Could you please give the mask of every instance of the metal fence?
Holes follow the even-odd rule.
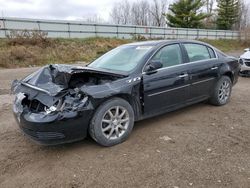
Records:
[[[189,39],[201,39],[205,38],[210,39],[241,39],[241,32],[237,31],[225,30],[214,30],[198,29],[176,28],[171,28],[157,27],[145,26],[123,25],[99,24],[86,23],[79,21],[69,21],[51,20],[33,19],[11,18],[0,18],[0,38],[4,38],[9,35],[11,31],[22,31],[27,30],[29,31],[36,30],[48,33],[48,37],[55,38],[76,38],[99,37],[108,37],[127,38],[131,38],[134,36],[142,36],[146,38],[182,39],[182,38]]]

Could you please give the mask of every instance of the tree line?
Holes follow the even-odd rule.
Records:
[[[244,29],[250,26],[250,11],[249,4],[243,0],[177,0],[173,1],[163,0],[138,0],[135,2],[130,2],[127,0],[122,0],[115,3],[110,13],[110,22],[116,24],[133,25],[156,26],[160,26],[165,27],[166,25],[170,27],[193,28],[220,29],[230,30],[233,29],[239,30]]]

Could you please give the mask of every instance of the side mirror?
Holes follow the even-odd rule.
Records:
[[[148,72],[152,72],[157,70],[158,69],[163,67],[163,63],[162,65],[161,61],[157,60],[156,61],[152,61],[146,66],[145,71]]]

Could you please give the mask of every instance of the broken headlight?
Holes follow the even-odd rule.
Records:
[[[78,92],[80,91],[76,89],[72,91],[71,91],[56,103],[52,106],[48,107],[45,107],[45,111],[48,115],[49,114],[53,112],[72,111],[80,111],[85,107],[88,100],[88,96],[87,96]]]

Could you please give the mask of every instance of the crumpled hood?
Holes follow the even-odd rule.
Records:
[[[73,74],[85,72],[94,73],[98,73],[106,75],[123,76],[125,76],[124,75],[112,72],[85,67],[80,66],[76,66],[59,64],[56,64],[52,65],[44,66],[35,72],[29,75],[22,80],[19,81],[15,80],[12,85],[12,92],[14,91],[17,85],[23,85],[48,94],[52,96],[54,96],[61,92],[63,90],[68,88],[68,84],[70,79]]]

